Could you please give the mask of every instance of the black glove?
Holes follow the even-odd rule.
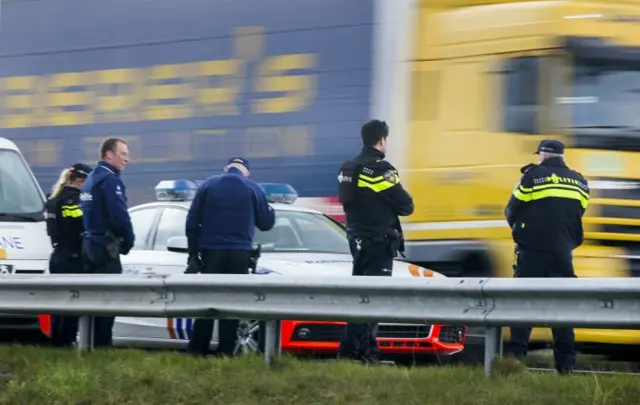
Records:
[[[123,242],[120,246],[120,254],[125,255],[126,255],[130,252],[133,247],[134,244],[130,242]]]
[[[184,274],[196,274],[201,272],[202,270],[203,264],[198,254],[192,254],[194,255],[189,255],[187,263],[188,265],[186,269]]]

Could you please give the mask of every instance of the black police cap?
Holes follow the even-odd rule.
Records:
[[[93,169],[89,166],[85,164],[81,163],[76,163],[71,167],[73,174],[74,172],[75,177],[86,178]]]
[[[560,141],[554,140],[544,140],[540,142],[540,143],[536,152],[532,154],[540,154],[541,152],[545,153],[560,154],[564,154],[564,145]]]

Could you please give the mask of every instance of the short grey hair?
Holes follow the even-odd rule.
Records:
[[[540,156],[544,159],[552,158],[555,157],[564,158],[564,155],[562,154],[553,153],[545,152],[540,152]]]
[[[237,163],[231,163],[226,166],[224,170],[226,171],[224,172],[228,171],[229,168],[235,168],[239,170],[243,173],[244,176],[248,177],[250,173],[250,171],[244,165]]]

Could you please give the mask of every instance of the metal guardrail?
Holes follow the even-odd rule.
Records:
[[[241,318],[267,321],[265,353],[267,367],[278,349],[277,322],[281,320],[312,320],[442,324],[486,327],[485,352],[485,374],[490,377],[493,358],[502,352],[501,326],[582,327],[601,329],[634,329],[640,327],[640,279],[606,278],[562,279],[448,278],[416,278],[346,277],[332,278],[310,277],[248,277],[241,275],[60,275],[0,276],[0,312],[18,314],[62,314],[82,316],[79,346],[80,350],[91,348],[90,316],[110,315],[115,316]]]

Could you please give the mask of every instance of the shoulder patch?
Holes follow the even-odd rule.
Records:
[[[391,170],[387,170],[383,175],[383,178],[389,182],[394,184],[398,184],[399,183],[399,179],[398,176],[395,171]]]

